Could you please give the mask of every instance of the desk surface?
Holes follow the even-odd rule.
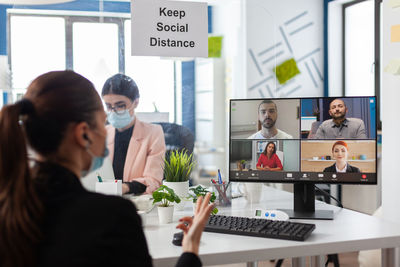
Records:
[[[319,202],[316,202],[316,209],[334,209],[335,219],[330,221],[314,220],[290,220],[317,224],[316,228],[309,238],[304,242],[221,234],[203,232],[200,249],[200,257],[204,265],[212,265],[275,259],[322,255],[345,252],[383,248],[400,247],[400,225],[391,223],[368,215]],[[147,215],[144,229],[150,252],[153,258],[154,266],[174,266],[182,251],[181,247],[177,247],[171,244],[173,233],[177,232],[176,226],[180,217],[193,214],[192,207],[190,201],[184,211],[174,211],[174,223],[159,226],[156,207]],[[261,204],[248,202],[243,198],[234,199],[230,208],[220,208],[219,215],[250,216],[256,208],[274,209],[281,208],[293,208],[293,194],[264,186]]]

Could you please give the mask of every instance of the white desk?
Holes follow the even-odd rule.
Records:
[[[400,225],[386,222],[374,217],[323,203],[318,202],[315,209],[332,209],[335,213],[335,219],[330,221],[312,220],[292,220],[295,221],[312,223],[316,224],[316,228],[308,239],[304,242],[291,241],[212,233],[204,232],[202,237],[200,249],[200,257],[204,265],[209,265],[263,261],[272,259],[291,258],[298,258],[292,262],[299,266],[303,266],[304,262],[302,259],[307,256],[318,256],[311,258],[314,266],[323,266],[322,259],[319,255],[383,248],[382,255],[383,266],[395,266],[395,247],[400,247]],[[179,218],[193,213],[191,205],[183,211],[174,213],[174,223],[163,225],[158,225],[157,209],[146,215],[145,233],[151,255],[155,266],[174,266],[181,253],[181,248],[171,244],[173,233],[178,231],[176,227]],[[260,204],[249,203],[243,198],[234,199],[231,208],[220,210],[219,214],[239,216],[250,216],[256,207],[261,207],[269,209],[282,208],[292,208],[293,204],[292,194],[263,186],[265,189]]]

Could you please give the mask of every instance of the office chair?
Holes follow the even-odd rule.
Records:
[[[155,122],[152,124],[157,124],[161,126],[163,130],[164,134],[165,141],[166,147],[166,157],[172,150],[177,150],[181,151],[182,149],[186,149],[189,154],[193,152],[194,146],[194,136],[192,132],[186,127],[174,123],[164,122]]]

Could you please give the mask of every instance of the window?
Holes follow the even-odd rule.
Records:
[[[100,95],[101,93],[102,87],[106,79],[118,72],[118,25],[113,23],[93,23],[77,22],[73,24],[73,69],[87,78],[92,81]]]
[[[375,47],[374,34],[374,1],[360,1],[344,7],[344,46],[345,58],[344,65],[345,69],[344,76],[344,80],[345,96],[364,96],[375,95],[374,72],[374,51]]]
[[[13,89],[21,89],[26,88],[29,83],[36,77],[41,74],[53,70],[62,70],[66,68],[65,47],[65,21],[63,18],[51,17],[25,16],[12,16],[10,20],[10,36],[12,83]]]
[[[140,102],[137,111],[146,112],[154,112],[156,107],[160,111],[169,112],[170,121],[174,121],[174,94],[175,89],[174,68],[174,61],[169,59],[164,59],[157,57],[153,57],[131,56],[131,21],[126,19],[125,24],[125,73],[136,81],[141,95]]]
[[[10,37],[12,81],[12,89],[25,89],[33,79],[43,73],[54,70],[72,69],[86,77],[93,82],[98,92],[100,93],[105,80],[116,73],[124,73],[134,79],[138,85],[141,97],[137,112],[152,112],[156,110],[169,113],[169,121],[175,121],[175,61],[168,59],[161,59],[157,57],[134,57],[130,55],[131,27],[130,21],[124,14],[119,17],[108,17],[82,16],[82,12],[76,14],[72,12],[65,15],[47,14],[35,11],[35,14],[22,14],[14,9],[10,14]]]

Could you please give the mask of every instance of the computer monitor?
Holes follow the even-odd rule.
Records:
[[[315,210],[315,184],[355,184],[366,185],[377,184],[377,158],[376,97],[351,97],[333,98],[329,97],[307,98],[261,99],[234,99],[230,100],[229,180],[233,182],[286,183],[294,183],[294,210],[285,210],[293,218],[333,219],[333,212]],[[237,125],[257,125],[257,129],[249,129],[246,133]],[[243,152],[243,147],[251,147],[251,159],[248,154]]]

